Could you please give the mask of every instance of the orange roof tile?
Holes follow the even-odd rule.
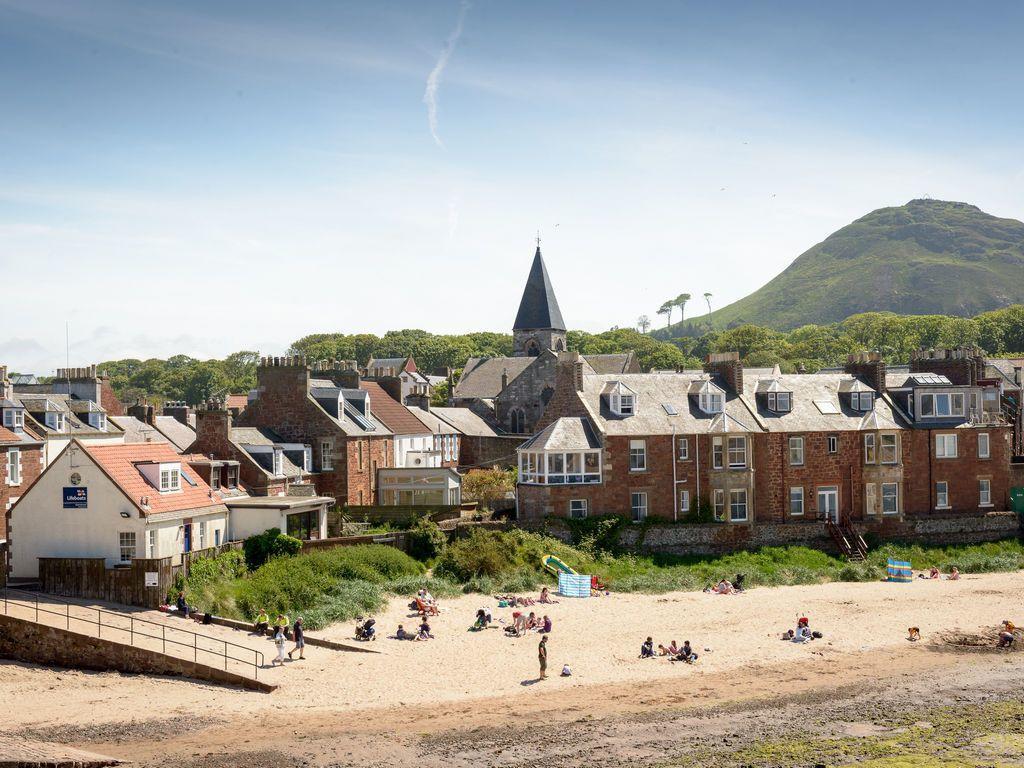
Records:
[[[153,462],[182,463],[182,458],[169,443],[141,443],[117,445],[86,445],[78,443],[86,452],[145,514],[154,514],[204,508],[222,505],[221,495],[210,489],[209,485],[188,468],[187,463],[183,467],[195,486],[182,479],[180,491],[163,493],[149,483],[136,464]],[[142,508],[140,499],[145,496],[149,498],[149,509]]]
[[[15,442],[19,442],[22,440],[14,432],[4,427],[0,426],[0,443]]]
[[[375,381],[364,380],[360,382],[359,388],[367,392],[370,398],[370,409],[372,414],[382,422],[393,433],[399,435],[422,434],[430,434],[430,430],[405,406],[394,399]]]
[[[246,408],[248,404],[248,394],[229,394],[226,399],[226,408],[229,409],[235,408],[242,409]]]

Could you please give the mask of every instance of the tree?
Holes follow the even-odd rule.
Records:
[[[647,333],[651,325],[651,322],[649,318],[646,314],[643,314],[638,317],[637,323],[641,333]]]
[[[671,317],[674,306],[673,300],[670,300],[663,303],[657,311],[657,313],[666,315],[667,319],[667,328],[671,328]]]
[[[711,304],[711,299],[713,294],[709,292],[705,292],[703,295],[707,304],[708,308],[708,314],[710,315],[712,311]]]
[[[675,302],[676,306],[679,306],[680,310],[680,324],[685,320],[685,304],[691,299],[691,295],[687,293],[683,293],[676,297]]]
[[[494,502],[504,499],[515,489],[515,472],[511,470],[503,470],[495,468],[470,470],[463,479],[462,486],[462,498],[467,501],[476,501],[485,508],[489,508]]]

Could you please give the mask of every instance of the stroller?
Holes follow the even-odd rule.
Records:
[[[355,638],[362,641],[370,641],[375,640],[375,619],[369,618],[365,622],[356,625]]]
[[[741,592],[744,590],[742,585],[745,578],[745,574],[737,573],[735,579],[733,583],[733,587],[736,592]]]

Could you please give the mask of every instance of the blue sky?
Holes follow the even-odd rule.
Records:
[[[809,246],[870,210],[924,196],[969,201],[994,214],[1024,219],[1024,49],[1024,4],[990,2],[981,10],[958,3],[869,3],[500,2],[160,2],[145,0],[0,0],[0,282],[0,363],[45,374],[64,362],[64,322],[71,323],[72,366],[120,357],[219,356],[243,348],[278,354],[304,333],[418,327],[442,333],[511,327],[537,229],[568,325],[595,331],[632,323],[671,295],[710,291],[719,307],[758,288]]]

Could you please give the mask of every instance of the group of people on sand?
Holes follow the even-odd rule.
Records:
[[[940,569],[936,566],[932,566],[927,573],[922,572],[918,574],[918,579],[938,580],[943,578]],[[957,567],[953,566],[950,572],[945,578],[947,580],[959,580],[961,577],[960,573]]]
[[[553,623],[550,617],[546,614],[542,617],[537,617],[536,613],[532,611],[527,615],[520,611],[514,611],[512,615],[512,624],[505,627],[506,636],[521,637],[525,635],[530,631],[535,631],[546,635],[552,631]]]
[[[298,660],[305,660],[304,651],[305,646],[303,617],[296,618],[294,625],[290,625],[290,620],[288,616],[282,613],[278,613],[273,623],[271,634],[278,654],[272,661],[272,666],[284,665],[286,640],[291,636],[294,641],[294,646],[287,654],[288,659],[292,659],[295,653],[299,653]],[[262,636],[267,634],[271,626],[269,615],[265,609],[261,608],[258,612],[254,624],[254,633]]]
[[[723,576],[717,584],[710,584],[702,590],[706,593],[721,594],[729,595],[743,593],[743,582],[745,578],[744,574],[737,574],[734,580],[730,582],[727,577]]]
[[[810,630],[808,617],[798,617],[796,629],[789,629],[782,633],[781,639],[785,641],[789,641],[797,643],[808,643],[815,639],[821,639],[824,635],[819,631],[814,631]]]
[[[698,655],[692,648],[689,640],[684,641],[683,646],[678,646],[676,641],[672,640],[668,646],[659,643],[655,652],[653,638],[649,636],[642,644],[639,658],[644,659],[660,657],[667,657],[671,662],[679,661],[692,664],[697,661]]]

